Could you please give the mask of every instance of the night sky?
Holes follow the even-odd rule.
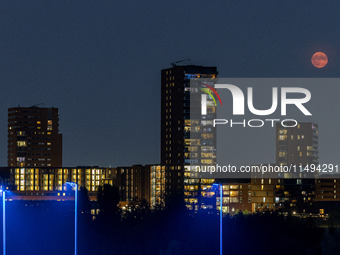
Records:
[[[160,69],[170,67],[170,62],[190,58],[191,64],[217,66],[221,77],[340,77],[340,65],[340,1],[287,0],[255,1],[209,1],[205,0],[149,1],[55,0],[27,1],[1,0],[0,5],[0,82],[1,86],[0,101],[0,166],[7,165],[7,107],[30,106],[44,102],[46,107],[58,107],[60,114],[60,130],[63,135],[63,166],[91,165],[108,166],[155,163],[160,162]],[[324,69],[317,69],[311,65],[310,58],[315,51],[323,51],[328,55],[329,63]]]

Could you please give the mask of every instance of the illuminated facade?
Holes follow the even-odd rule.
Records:
[[[123,202],[130,202],[135,198],[144,199],[151,204],[149,205],[153,208],[163,203],[165,188],[165,167],[158,165],[136,165],[129,167],[108,168],[88,167],[62,168],[10,168],[10,179],[13,184],[13,190],[16,194],[16,199],[24,199],[31,200],[42,199],[57,200],[64,196],[70,188],[64,183],[69,182],[77,182],[79,189],[82,187],[87,189],[91,200],[96,200],[97,191],[99,187],[105,184],[118,186],[120,194],[120,200]]]
[[[321,202],[340,201],[340,175],[338,174],[331,175],[327,174],[329,175],[324,175],[319,177],[316,181],[316,201]]]
[[[78,168],[10,168],[11,179],[14,180],[14,189],[18,194],[31,196],[48,195],[54,196],[55,195],[60,196],[69,188],[64,184],[67,182],[76,182],[79,188],[83,187],[87,189],[89,193],[97,193],[98,187],[104,184],[108,184],[113,185],[116,174],[116,170],[112,168],[91,168],[86,167]]]
[[[315,199],[318,211],[320,216],[323,216],[330,213],[338,211],[340,204],[340,175],[338,174],[327,174],[325,175],[321,175],[316,181]]]
[[[8,108],[8,167],[62,167],[62,136],[59,132],[59,117],[58,108],[23,107]]]
[[[190,79],[200,78],[215,79],[218,73],[216,67],[209,67],[188,65],[186,66],[175,66],[161,71],[161,164],[166,167],[166,194],[169,196],[174,196],[184,197],[188,208],[198,210],[201,206],[201,193],[202,189],[211,184],[214,180],[200,180],[191,170],[190,165],[198,164],[209,165],[214,165],[216,158],[216,151],[215,142],[216,138],[212,124],[205,121],[201,121],[201,116],[196,115],[192,112],[191,105],[194,96],[197,96],[199,107],[197,114],[200,114],[200,92],[195,95],[190,89]],[[208,114],[215,114],[215,106],[208,104]],[[201,132],[209,128],[210,132]],[[209,101],[213,101],[209,97]]]
[[[157,165],[149,165],[145,168],[149,169],[149,173],[148,173],[150,177],[149,184],[150,182],[150,197],[149,202],[152,208],[156,207],[157,205],[162,206],[164,201],[165,189],[165,166]]]
[[[162,205],[164,199],[165,185],[165,166],[155,165],[148,165],[144,166],[140,165],[134,165],[129,167],[117,167],[117,174],[116,183],[119,188],[120,196],[120,200],[123,202],[131,202],[134,198],[141,199],[145,199],[150,205],[153,208],[158,205]]]
[[[252,212],[263,211],[270,211],[275,210],[275,191],[276,189],[280,189],[280,185],[278,183],[281,179],[261,178],[252,178],[249,193],[249,201],[251,202],[252,206]],[[277,202],[279,202],[278,199]]]
[[[300,123],[295,127],[284,127],[280,124],[276,124],[276,163],[286,165],[291,164],[302,165],[313,164],[317,164],[319,156],[318,153],[318,133],[319,133],[317,124],[308,122],[309,123]]]
[[[317,124],[309,122],[299,122],[296,127],[284,127],[280,124],[276,124],[276,165],[291,165],[302,166],[304,167],[311,164],[318,164],[319,160],[318,144],[319,130]],[[305,212],[312,208],[315,200],[315,181],[316,173],[305,172],[298,175],[290,176],[289,178],[279,179],[275,192],[275,199],[276,207],[281,210],[299,212]]]
[[[250,188],[250,184],[248,180],[244,179],[245,180],[240,180],[234,181],[230,180],[225,184],[223,184],[223,203],[222,201],[223,208],[222,206],[223,213],[227,213],[234,214],[238,212],[238,211],[247,212],[245,211],[251,212],[252,206],[251,208],[250,194],[249,190]],[[219,203],[217,205],[217,209],[220,210]]]
[[[245,212],[245,211],[252,212],[252,206],[250,198],[250,180],[246,179],[240,179],[236,180],[232,179],[224,179],[222,185],[223,189],[222,202],[222,209],[223,213],[235,214],[240,211]],[[202,189],[201,193],[202,197],[201,204],[202,209],[214,209],[220,211],[221,202],[220,199],[220,186],[202,185]]]

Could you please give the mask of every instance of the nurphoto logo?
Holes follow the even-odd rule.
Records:
[[[303,115],[308,116],[312,116],[311,112],[303,105],[311,100],[311,93],[308,89],[299,87],[283,87],[279,89],[278,87],[273,87],[271,97],[271,106],[267,109],[256,109],[254,105],[253,87],[247,87],[247,95],[246,99],[242,90],[238,86],[230,84],[215,84],[214,87],[203,83],[205,87],[200,89],[206,93],[201,94],[201,115],[207,115],[207,97],[209,96],[214,102],[215,106],[218,106],[214,95],[217,97],[222,107],[222,102],[217,90],[228,92],[232,94],[232,115],[239,116],[245,115],[245,102],[246,100],[249,112],[255,115],[262,116],[267,116],[271,115],[277,111],[279,107],[279,95],[280,97],[280,116],[287,116],[287,105],[293,105],[302,112]],[[239,125],[253,127],[262,127],[265,122],[271,122],[273,127],[275,126],[274,122],[280,121],[283,126],[290,127],[295,127],[298,123],[295,119],[286,119],[282,120],[278,119],[251,119],[247,121],[245,119],[241,122],[236,122],[232,120],[222,119],[214,119],[213,122],[214,127],[217,125],[222,125],[230,123],[231,127]],[[300,95],[298,98],[291,98],[290,94]]]

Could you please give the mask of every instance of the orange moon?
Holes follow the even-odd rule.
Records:
[[[328,62],[328,58],[326,54],[322,52],[317,52],[315,53],[314,53],[311,59],[312,64],[317,68],[322,68],[326,66]]]

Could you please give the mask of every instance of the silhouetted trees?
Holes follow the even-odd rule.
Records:
[[[86,189],[79,190],[79,222],[78,226],[79,234],[78,239],[79,255],[93,254],[100,255],[131,255],[210,254],[219,254],[219,235],[220,219],[218,214],[203,210],[196,213],[186,210],[181,201],[172,200],[172,206],[151,210],[147,201],[134,198],[123,213],[119,208],[119,193],[117,187],[103,186],[98,190],[98,202],[90,202]],[[340,237],[339,222],[333,215],[332,228],[326,228],[329,221],[320,219],[304,219],[290,216],[286,217],[270,212],[255,214],[238,212],[235,216],[225,215],[223,219],[223,238],[224,254],[281,255],[285,254],[314,255],[331,255],[339,253],[339,243]],[[74,201],[7,201],[7,230],[8,254],[48,254],[52,255],[67,254],[72,254],[74,245]],[[99,214],[95,220],[89,217],[91,209],[99,209]]]
[[[340,252],[340,230],[338,227],[337,229],[333,228],[328,228],[330,229],[325,229],[324,234],[323,232],[323,237],[321,242],[322,254],[333,255],[338,255]]]
[[[144,199],[132,198],[134,199],[130,202],[124,215],[125,219],[130,220],[142,220],[149,216],[151,212],[150,204]]]
[[[109,185],[104,185],[99,187],[98,192],[97,201],[99,212],[98,216],[97,217],[98,220],[104,222],[105,225],[119,222],[121,217],[121,211],[119,207],[119,203],[120,199],[119,191],[117,187]]]
[[[87,189],[81,186],[78,195],[78,207],[79,219],[85,222],[91,220],[91,203],[90,203]]]

